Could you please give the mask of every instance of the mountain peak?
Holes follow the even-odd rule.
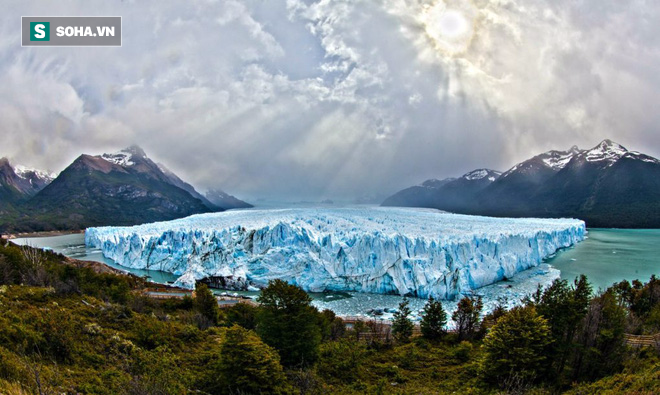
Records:
[[[628,152],[626,148],[617,143],[616,143],[609,139],[605,139],[595,147],[591,149],[586,152],[586,160],[589,162],[594,162],[605,161],[611,164],[615,162]]]
[[[49,183],[57,177],[56,173],[49,171],[42,170],[26,166],[20,165],[15,165],[14,168],[15,173],[20,177],[24,179],[31,179],[35,178],[42,181],[47,184]]]
[[[605,148],[610,149],[618,149],[627,151],[626,148],[615,142],[609,139],[605,139],[597,145],[594,149],[601,149]]]
[[[473,180],[479,180],[488,177],[490,181],[493,181],[502,174],[500,172],[489,169],[477,169],[463,175],[462,178],[472,181]]]
[[[103,153],[100,157],[106,161],[114,163],[123,167],[132,166],[135,164],[134,158],[146,158],[146,154],[138,145],[133,145],[114,153]]]
[[[121,152],[130,153],[128,154],[134,155],[138,157],[145,158],[146,154],[142,148],[137,145],[134,144],[120,151]]]

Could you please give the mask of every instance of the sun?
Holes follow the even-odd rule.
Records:
[[[468,32],[470,26],[464,15],[460,12],[455,10],[447,10],[437,19],[437,28],[438,32],[441,36],[453,39],[461,36]]]
[[[467,50],[474,34],[477,11],[473,4],[469,1],[443,1],[441,0],[432,5],[425,7],[421,19],[425,33],[437,49],[450,55],[459,54]]]

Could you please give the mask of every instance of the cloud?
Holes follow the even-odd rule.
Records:
[[[49,2],[9,1],[0,20],[0,127],[3,132],[3,153],[18,162],[59,171],[79,154],[111,151],[137,142],[147,153],[202,189],[219,187],[241,196],[297,199],[350,198],[363,195],[384,195],[427,178],[453,176],[484,165],[502,170],[527,157],[547,149],[594,145],[603,138],[612,138],[633,149],[660,156],[660,141],[654,128],[660,117],[655,110],[660,83],[656,68],[660,57],[660,30],[653,22],[660,14],[660,3],[605,0],[498,0],[270,1],[195,1],[184,4],[168,1],[90,3],[81,1]],[[123,15],[122,48],[21,48],[17,25],[20,15]]]

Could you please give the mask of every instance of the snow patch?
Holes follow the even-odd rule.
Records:
[[[132,160],[132,154],[122,151],[117,152],[109,154],[105,153],[101,155],[101,158],[109,162],[114,163],[123,167],[131,166],[135,164]]]
[[[490,181],[494,181],[494,179],[502,173],[495,171],[487,169],[477,169],[466,174],[462,177],[468,180],[479,180],[488,177]]]
[[[626,148],[620,145],[609,140],[605,140],[594,148],[586,152],[585,157],[588,162],[595,162],[604,161],[609,162],[610,166],[620,159],[624,155],[629,152]]]
[[[577,146],[573,146],[567,151],[550,151],[541,155],[543,163],[548,167],[552,169],[557,172],[562,169],[572,160],[574,156],[582,152]]]
[[[21,165],[16,165],[12,167],[17,176],[23,179],[29,179],[28,173],[34,173],[38,178],[43,180],[49,183],[57,177],[57,173],[46,171],[41,170]]]

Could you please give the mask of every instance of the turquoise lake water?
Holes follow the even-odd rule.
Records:
[[[588,238],[574,247],[561,251],[553,258],[547,260],[548,263],[561,271],[561,277],[570,281],[581,274],[586,274],[596,291],[599,287],[605,289],[614,283],[625,279],[629,281],[636,279],[646,282],[653,274],[660,275],[660,230],[656,229],[647,230],[611,229],[589,229]]]

